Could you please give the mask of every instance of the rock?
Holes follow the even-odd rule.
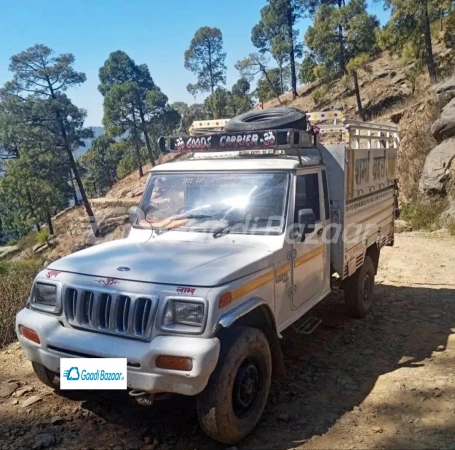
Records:
[[[278,416],[278,420],[283,422],[288,423],[290,420],[290,416],[287,414],[283,413]]]
[[[12,382],[14,383],[8,383],[3,386],[2,387],[0,390],[0,398],[6,398],[8,397],[16,391],[20,384]]]
[[[441,116],[439,119],[434,122],[431,128],[431,132],[438,143],[440,143],[449,138],[455,136],[455,97],[442,109]]]
[[[455,76],[445,81],[434,86],[433,89],[436,93],[439,107],[442,108],[450,102],[455,96]]]
[[[378,426],[374,426],[373,428],[372,426],[372,431],[376,433],[383,433],[383,429],[382,428]]]
[[[33,388],[29,386],[25,386],[17,390],[15,395],[18,397],[22,397],[25,393],[32,392],[33,390]]]
[[[34,404],[38,402],[42,401],[42,398],[38,396],[31,396],[23,402],[22,401],[21,407],[24,408],[25,408]]]
[[[10,404],[13,405],[18,405],[19,401],[17,399],[13,399]]]
[[[388,77],[390,75],[390,71],[388,70],[381,70],[383,71],[374,72],[372,75],[371,80],[373,81],[384,78]]]
[[[412,227],[405,221],[403,220],[395,220],[395,233],[401,233],[408,232],[412,231]]]
[[[125,216],[128,212],[128,208],[123,206],[116,206],[118,207],[107,208],[102,216],[101,220],[104,220],[120,216]]]
[[[454,226],[455,224],[455,201],[453,201],[448,208],[441,215],[440,220],[443,225],[444,226],[448,228],[450,226]]]
[[[50,424],[55,425],[60,425],[64,423],[66,421],[60,416],[53,416],[50,420]]]
[[[391,81],[391,83],[396,85],[397,84],[402,84],[406,82],[406,76],[403,74],[398,74],[398,75],[394,77]]]
[[[0,259],[12,254],[18,252],[20,249],[18,245],[14,245],[16,246],[8,246],[0,247]]]
[[[48,433],[41,433],[43,434],[38,434],[35,438],[35,444],[34,448],[41,449],[48,448],[56,444],[56,439],[55,435]]]
[[[455,138],[451,138],[443,142],[434,148],[429,154],[426,159],[419,186],[419,190],[423,193],[430,194],[437,194],[445,191],[445,185],[452,161],[455,157]]]

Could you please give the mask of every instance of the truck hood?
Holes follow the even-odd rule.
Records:
[[[272,253],[266,250],[227,244],[212,244],[197,242],[156,240],[143,243],[132,242],[131,240],[118,240],[93,247],[80,251],[56,261],[51,264],[48,269],[59,271],[106,278],[111,278],[142,282],[179,285],[208,287],[221,285],[265,268],[272,264]],[[126,272],[119,268],[130,268]]]

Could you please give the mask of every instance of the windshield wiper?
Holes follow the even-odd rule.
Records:
[[[208,219],[214,217],[210,215],[196,214],[189,214],[187,215],[178,216],[173,220],[188,219]]]
[[[213,238],[218,238],[228,234],[231,232],[232,227],[231,225],[227,225],[223,227],[220,227],[214,231],[213,236]]]

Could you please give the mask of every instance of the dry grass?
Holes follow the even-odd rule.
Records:
[[[430,130],[432,124],[437,117],[437,113],[434,99],[431,94],[428,94],[423,104],[418,110],[412,109],[407,110],[400,121],[401,143],[398,162],[398,171],[401,195],[401,200],[405,202],[413,201],[417,199],[418,186],[427,155],[436,146],[436,142],[433,137]]]
[[[0,348],[15,340],[16,339],[15,330],[15,317],[18,311],[24,307],[28,298],[33,280],[42,265],[41,260],[29,260],[16,263],[0,262]]]

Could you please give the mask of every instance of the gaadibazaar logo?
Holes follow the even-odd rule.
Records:
[[[60,389],[127,389],[127,360],[124,358],[62,358],[60,361]]]

